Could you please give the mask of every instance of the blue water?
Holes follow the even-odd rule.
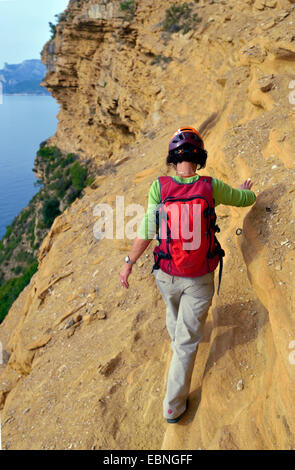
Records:
[[[0,105],[0,240],[6,232],[6,226],[10,224],[14,218],[28,203],[33,196],[39,189],[33,186],[36,179],[32,171],[35,155],[39,148],[39,144],[55,133],[57,125],[57,120],[56,116],[59,110],[59,106],[51,96],[3,96],[3,101]]]

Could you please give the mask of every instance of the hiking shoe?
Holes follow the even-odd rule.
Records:
[[[182,414],[175,418],[168,418],[166,419],[167,423],[177,423],[183,416],[186,412],[188,408],[189,401],[187,398],[186,403],[186,407],[183,413]]]

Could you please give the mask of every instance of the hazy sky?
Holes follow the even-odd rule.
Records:
[[[50,37],[49,21],[56,23],[54,15],[63,12],[70,0],[0,0],[0,69],[3,68],[4,62],[13,63],[18,63],[24,60],[40,58],[40,53],[44,44]]]

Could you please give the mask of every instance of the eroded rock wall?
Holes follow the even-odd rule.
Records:
[[[93,1],[70,2],[65,21],[58,26],[56,38],[45,46],[43,56],[48,68],[45,84],[61,105],[58,130],[50,141],[66,151],[78,151],[100,167],[95,184],[55,221],[39,252],[39,269],[15,303],[0,329],[5,361],[1,378],[2,437],[5,448],[188,449],[294,449],[295,420],[293,411],[295,371],[293,350],[295,337],[294,297],[294,107],[292,89],[295,72],[294,4],[287,0],[200,2],[192,6],[202,20],[188,33],[163,34],[161,23],[165,17],[165,10],[175,2],[135,2],[134,18],[123,21],[119,2]],[[192,380],[189,410],[181,424],[167,426],[162,416],[162,402],[170,356],[169,340],[165,327],[165,307],[151,275],[152,245],[133,271],[128,292],[120,288],[118,275],[122,261],[133,240],[125,239],[97,240],[93,234],[96,203],[112,204],[115,216],[123,213],[116,205],[116,196],[124,195],[125,207],[132,202],[146,206],[149,186],[159,174],[174,174],[164,166],[168,140],[179,125],[192,125],[203,132],[209,157],[207,167],[199,173],[212,175],[235,187],[250,176],[258,199],[252,208],[218,207],[219,240],[226,253],[220,296],[215,296],[207,321],[205,336],[199,348]],[[235,235],[238,227],[244,228],[241,236]]]

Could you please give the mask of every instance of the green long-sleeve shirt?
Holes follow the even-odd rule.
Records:
[[[220,204],[242,207],[253,205],[256,199],[256,195],[253,191],[249,190],[236,189],[216,178],[212,178],[213,197],[215,201],[215,207]],[[147,240],[153,239],[156,233],[156,219],[155,214],[157,206],[161,203],[161,191],[159,182],[157,178],[152,184],[150,188],[148,200],[148,207],[137,234],[139,238]],[[178,176],[173,176],[174,180],[180,183],[191,183],[198,180],[200,178],[199,174],[192,177],[186,178]]]

